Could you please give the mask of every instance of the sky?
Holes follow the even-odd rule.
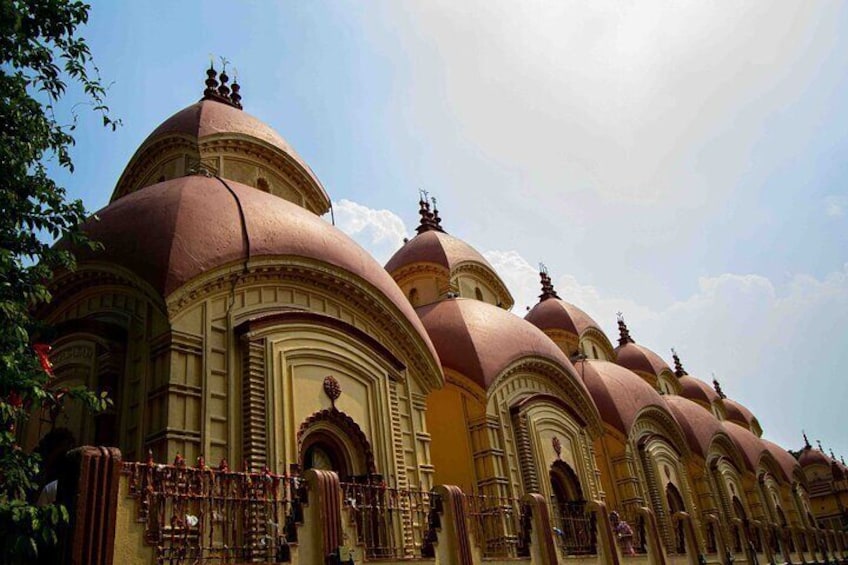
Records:
[[[384,263],[416,227],[418,188],[437,196],[445,229],[483,251],[512,291],[518,316],[537,301],[539,261],[545,262],[560,296],[590,313],[615,343],[615,312],[623,312],[634,339],[669,360],[674,346],[689,373],[709,382],[715,374],[727,395],[752,409],[762,424],[764,436],[792,449],[802,446],[801,432],[848,457],[844,420],[848,382],[848,54],[848,4],[842,2],[465,1],[255,2],[92,2],[90,22],[83,30],[109,89],[108,105],[124,124],[113,134],[82,108],[74,152],[76,173],[60,176],[71,194],[93,212],[105,205],[130,155],[159,122],[200,98],[209,57],[226,57],[239,74],[245,109],[279,131],[318,174],[334,202],[335,222]],[[82,97],[71,90],[65,110]]]

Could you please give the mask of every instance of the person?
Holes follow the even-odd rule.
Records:
[[[632,529],[628,523],[620,518],[619,514],[614,510],[610,515],[610,519],[613,531],[617,538],[624,554],[630,556],[635,555],[635,550],[633,546],[633,540],[634,534]]]

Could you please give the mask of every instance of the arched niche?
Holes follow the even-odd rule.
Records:
[[[373,450],[366,436],[350,416],[333,407],[315,413],[302,423],[297,434],[299,467],[304,470],[311,468],[336,471],[342,481],[375,474],[376,470]]]

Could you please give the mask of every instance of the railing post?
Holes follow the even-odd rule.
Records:
[[[690,515],[686,512],[675,512],[672,516],[672,523],[681,522],[684,530],[684,546],[687,556],[687,562],[691,565],[698,565],[698,559],[700,552],[698,547],[694,529]]]
[[[547,505],[543,495],[536,493],[523,495],[521,500],[523,505],[530,509],[530,548],[531,564],[557,565],[558,561],[556,549],[552,534],[552,527]]]
[[[596,517],[596,524],[599,539],[598,550],[603,562],[607,565],[621,565],[621,559],[619,555],[618,548],[610,523],[609,513],[604,502],[598,500],[594,500],[587,503],[587,510],[594,513]]]
[[[643,506],[638,508],[639,513],[644,516],[646,524],[646,531],[649,542],[648,549],[649,560],[652,565],[667,565],[667,560],[664,551],[664,546],[661,540],[656,517],[651,509]]]
[[[705,515],[706,520],[713,524],[713,530],[715,534],[716,548],[716,553],[720,561],[723,564],[728,554],[728,549],[724,537],[724,530],[718,517],[712,513]]]
[[[434,490],[439,498],[437,537],[434,543],[436,562],[440,565],[473,565],[473,557],[464,501],[464,495],[459,487],[451,485],[438,485]]]
[[[330,471],[308,469],[303,476],[307,486],[308,499],[303,506],[304,520],[298,531],[298,560],[304,563],[333,565],[352,561],[349,553],[339,555],[343,545],[341,510],[342,504],[342,493],[337,473]]]
[[[60,478],[58,489],[58,501],[68,508],[71,518],[67,531],[68,537],[64,542],[64,562],[76,565],[111,565],[113,561],[115,528],[121,461],[121,452],[116,448],[84,446],[70,451],[66,456],[69,472]]]

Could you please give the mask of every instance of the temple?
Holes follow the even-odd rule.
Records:
[[[277,132],[243,110],[242,87],[210,67],[201,99],[167,118],[144,140],[117,181],[110,203],[84,226],[102,250],[74,249],[79,268],[55,275],[52,301],[38,313],[50,326],[55,387],[82,385],[109,392],[115,406],[93,417],[72,403],[64,413],[37,413],[20,433],[22,444],[45,455],[45,480],[59,476],[59,498],[69,505],[74,518],[63,543],[69,562],[98,564],[423,562],[462,565],[515,562],[633,565],[836,562],[848,558],[848,467],[808,442],[795,454],[763,438],[760,423],[746,407],[686,370],[677,351],[672,352],[673,366],[640,343],[620,315],[618,340],[612,341],[591,316],[559,295],[545,268],[541,268],[539,302],[522,318],[510,312],[514,299],[493,266],[474,247],[450,234],[451,218],[441,218],[435,201],[421,193],[417,232],[383,266],[322,216],[330,209],[330,197],[313,170]]]

